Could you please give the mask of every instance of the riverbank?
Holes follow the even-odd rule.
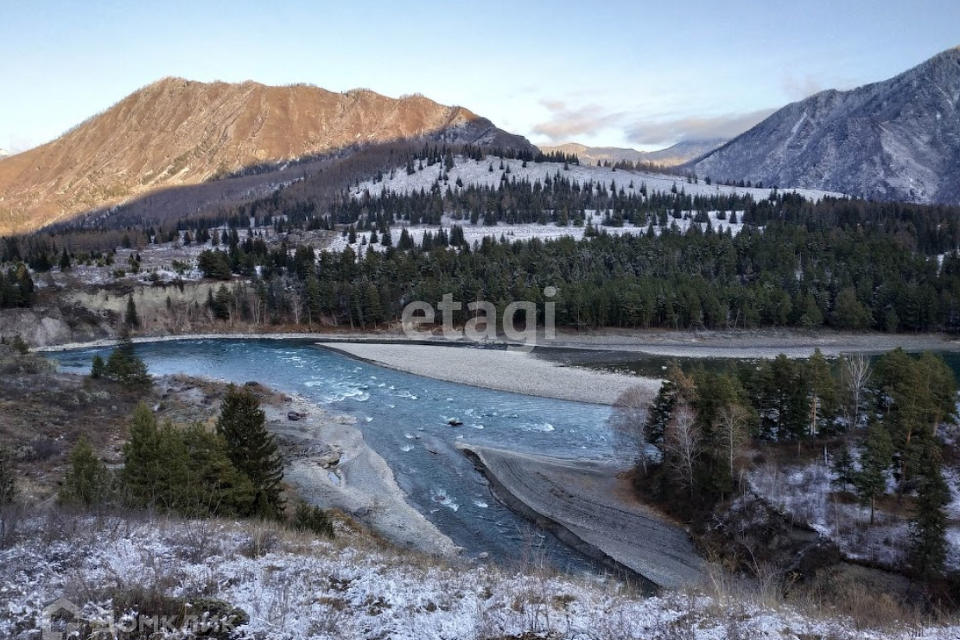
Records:
[[[276,435],[285,456],[285,479],[306,502],[322,507],[340,509],[366,525],[401,549],[413,549],[424,554],[449,558],[458,556],[460,549],[420,513],[406,502],[404,493],[397,484],[393,473],[384,459],[367,445],[354,417],[330,415],[321,407],[300,396],[285,396],[290,400],[278,406],[264,406],[268,430]],[[289,420],[293,414],[297,420]]]
[[[807,357],[818,347],[827,355],[862,352],[873,353],[888,351],[900,347],[909,351],[960,351],[960,338],[945,334],[891,334],[875,332],[855,333],[822,329],[806,331],[794,329],[744,329],[708,331],[605,328],[585,331],[558,330],[553,338],[546,338],[540,330],[535,346],[583,349],[640,352],[671,357],[717,357],[740,358],[773,357],[780,353],[793,357]],[[477,344],[463,339],[450,341],[439,332],[405,333],[395,328],[365,332],[344,330],[302,331],[264,331],[259,327],[255,330],[214,332],[184,333],[133,337],[135,343],[209,339],[260,339],[269,340],[306,339],[321,342],[363,342],[406,344],[467,345]],[[102,347],[117,344],[114,338],[106,338],[33,347],[38,352]],[[511,344],[504,338],[484,344],[490,346]]]
[[[603,462],[560,459],[458,443],[457,447],[472,459],[489,480],[498,498],[513,510],[554,532],[559,538],[582,553],[617,567],[623,567],[657,587],[674,588],[695,585],[701,581],[704,565],[684,531],[638,501],[620,477],[620,469]]]
[[[807,358],[818,348],[828,357],[849,353],[882,353],[899,347],[911,352],[934,351],[960,351],[960,339],[944,334],[892,334],[873,332],[855,333],[824,330],[769,329],[756,329],[705,331],[682,331],[607,329],[590,332],[576,332],[558,331],[555,339],[537,343],[542,346],[549,347],[637,352],[668,357],[713,358],[772,358],[782,353],[792,358]]]
[[[496,348],[461,348],[478,346],[468,341],[452,341],[427,333],[408,336],[394,330],[374,332],[290,332],[212,333],[134,337],[134,343],[224,339],[269,340],[310,340],[343,354],[381,366],[434,379],[501,391],[598,404],[612,404],[622,391],[639,385],[651,399],[661,384],[655,379],[567,366],[520,351],[508,351],[506,341],[483,345]],[[610,351],[671,357],[708,358],[771,358],[781,353],[797,358],[808,358],[818,347],[825,355],[834,356],[846,353],[880,353],[899,347],[909,351],[960,351],[960,340],[941,334],[912,335],[871,333],[856,334],[822,330],[806,332],[768,329],[706,332],[604,329],[588,332],[559,331],[553,340],[538,339],[537,344],[542,348],[576,349],[588,352]],[[102,348],[114,345],[116,340],[99,340],[40,347],[35,351],[50,352],[84,348]]]
[[[318,346],[381,366],[429,378],[501,391],[573,401],[611,405],[624,390],[639,386],[652,398],[661,385],[659,380],[571,367],[565,367],[537,358],[531,354],[503,349],[459,348],[448,343],[434,345],[366,342],[320,342]]]

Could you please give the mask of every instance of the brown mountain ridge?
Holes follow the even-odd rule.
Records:
[[[506,133],[463,107],[441,105],[419,94],[395,99],[364,89],[338,93],[307,85],[276,87],[248,81],[240,84],[195,82],[177,78],[166,78],[134,92],[109,109],[89,119],[52,142],[0,161],[0,235],[27,232],[168,187],[197,184],[258,165],[338,152],[353,147],[405,139],[423,138],[438,141],[533,149],[524,138]]]

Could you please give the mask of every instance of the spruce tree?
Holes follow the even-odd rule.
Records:
[[[864,443],[860,461],[861,465],[861,470],[854,475],[854,484],[857,489],[861,504],[870,504],[870,525],[874,523],[876,497],[886,494],[887,471],[891,463],[894,447],[887,429],[881,423],[877,422],[870,427]]]
[[[131,387],[149,386],[151,382],[145,363],[136,356],[133,343],[126,325],[121,330],[118,339],[118,344],[109,357],[104,368],[104,376]]]
[[[111,486],[111,480],[110,473],[104,464],[97,456],[90,442],[85,436],[81,436],[70,455],[70,467],[67,472],[60,490],[58,499],[61,504],[69,504],[88,508],[100,506],[108,499]]]
[[[846,442],[841,442],[837,450],[833,455],[831,468],[837,477],[831,482],[841,490],[845,490],[848,485],[855,485],[856,475],[854,465],[854,461]]]
[[[227,454],[234,466],[253,483],[255,494],[254,513],[263,517],[281,518],[284,504],[280,494],[283,475],[283,463],[272,435],[266,430],[264,413],[257,398],[247,389],[230,385],[221,403],[221,414],[217,422],[216,431],[226,440]]]
[[[145,403],[141,402],[135,409],[130,429],[130,438],[123,448],[124,464],[120,477],[124,496],[131,505],[141,507],[152,507],[167,511],[176,510],[181,496],[187,486],[187,452],[181,439],[172,437],[175,433],[171,425],[159,426],[153,413]]]
[[[140,328],[140,320],[132,295],[128,297],[125,315],[125,324],[130,328]]]
[[[92,362],[91,371],[91,378],[98,379],[104,376],[105,370],[105,363],[103,359],[100,355],[95,355]]]
[[[227,455],[226,442],[221,435],[207,431],[199,424],[195,424],[174,434],[184,442],[188,457],[186,476],[187,489],[177,503],[177,511],[188,517],[199,517],[210,515],[225,517],[247,516],[252,512],[255,498],[254,488],[250,480],[234,466]]]
[[[951,498],[950,490],[942,474],[940,449],[939,444],[929,438],[922,447],[924,452],[917,467],[915,476],[917,491],[915,514],[910,523],[911,544],[910,555],[913,569],[921,577],[929,579],[942,573],[946,556],[946,539],[947,517],[946,508]]]

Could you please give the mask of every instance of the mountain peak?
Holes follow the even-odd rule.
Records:
[[[920,203],[960,203],[960,86],[960,47],[942,52],[893,78],[847,91],[825,91],[780,109],[758,125],[692,165],[698,175],[719,180],[749,180],[769,185],[789,185],[848,193],[877,200],[897,200]]]
[[[420,95],[395,100],[363,88],[340,94],[307,84],[274,87],[251,81],[237,83],[193,81],[177,77],[165,77],[134,92],[109,109],[85,121],[55,141],[13,157],[0,166],[0,234],[28,230],[128,200],[161,188],[198,184],[255,166],[277,164],[300,158],[343,153],[361,146],[410,139],[424,139],[455,144],[466,143],[530,150],[534,148],[524,138],[506,133],[464,108],[442,105]]]

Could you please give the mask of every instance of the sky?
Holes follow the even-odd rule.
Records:
[[[105,0],[0,0],[0,147],[17,152],[47,142],[143,86],[169,75],[202,81],[257,81],[272,85],[310,83],[338,92],[362,86],[392,97],[418,92],[443,104],[460,105],[539,145],[575,141],[594,146],[619,146],[652,151],[681,141],[734,136],[784,105],[829,88],[846,89],[891,77],[960,42],[960,3],[955,0],[804,0],[789,5],[758,0],[605,1],[375,1],[369,0],[254,2],[245,0],[140,2]]]

